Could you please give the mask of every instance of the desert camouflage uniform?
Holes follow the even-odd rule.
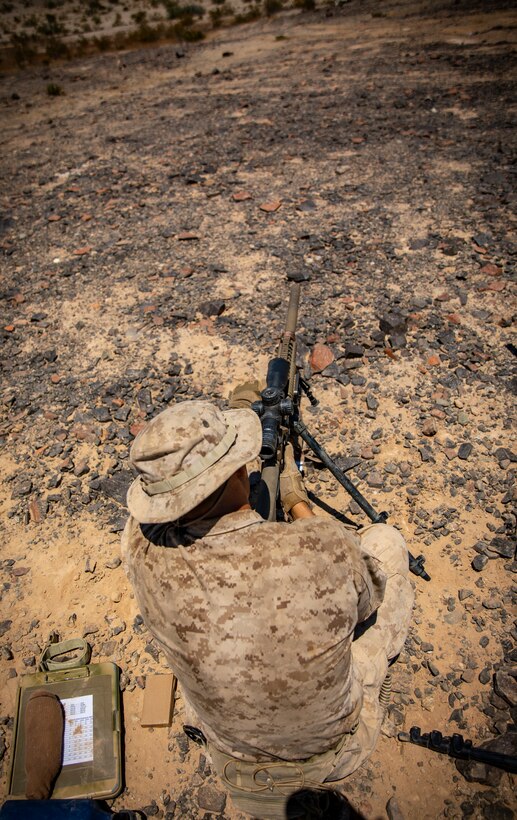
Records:
[[[377,697],[390,660],[399,652],[406,637],[414,594],[408,579],[408,558],[403,538],[393,527],[372,524],[359,535],[332,519],[317,517],[301,519],[289,524],[263,521],[258,514],[248,509],[182,529],[174,524],[141,525],[130,517],[123,536],[124,559],[143,617],[179,680],[187,704],[195,713],[195,724],[205,733],[216,769],[225,776],[227,761],[302,761],[312,758],[319,764],[310,773],[319,780],[335,780],[352,773],[371,753],[377,740],[382,714]],[[355,627],[376,612],[376,621],[353,643]],[[258,815],[257,807],[239,800],[238,792],[230,790],[236,804]],[[268,809],[264,817],[282,817],[279,807]]]

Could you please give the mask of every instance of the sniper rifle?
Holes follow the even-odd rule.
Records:
[[[284,457],[285,447],[290,440],[295,441],[295,455],[300,455],[300,449],[296,444],[298,437],[302,439],[360,507],[373,523],[385,523],[388,517],[386,512],[377,512],[307,429],[300,416],[301,396],[304,392],[313,407],[319,404],[296,364],[296,329],[300,297],[300,285],[295,283],[291,288],[286,322],[275,357],[269,361],[265,388],[259,401],[253,402],[252,408],[258,415],[262,423],[261,472],[254,508],[266,520],[277,520],[279,497],[279,480]],[[415,557],[409,552],[409,569],[429,582],[430,578],[424,568],[424,555]]]

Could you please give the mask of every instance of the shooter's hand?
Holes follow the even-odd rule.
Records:
[[[229,399],[229,409],[250,409],[252,403],[261,399],[260,391],[266,387],[264,383],[257,379],[258,380],[243,383],[243,384],[237,386],[232,392]]]
[[[294,506],[302,502],[309,506],[309,500],[304,485],[303,480],[295,460],[293,447],[290,443],[285,447],[284,456],[284,465],[280,477],[280,497],[283,509],[285,513],[289,513]]]

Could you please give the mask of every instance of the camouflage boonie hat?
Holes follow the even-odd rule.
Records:
[[[261,422],[256,414],[248,409],[222,411],[208,401],[187,401],[168,408],[151,420],[137,436],[131,447],[130,459],[140,474],[129,488],[127,502],[130,513],[139,523],[164,523],[176,520],[192,510],[222,485],[234,472],[257,456],[261,447],[262,433]]]

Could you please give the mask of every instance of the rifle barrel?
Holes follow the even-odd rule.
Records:
[[[285,332],[294,335],[296,329],[300,295],[300,283],[294,283],[291,288],[288,309]]]

